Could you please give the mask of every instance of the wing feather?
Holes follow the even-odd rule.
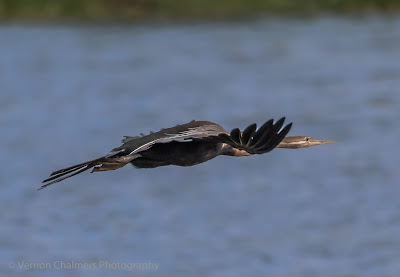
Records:
[[[129,155],[132,155],[148,149],[154,145],[160,143],[166,143],[174,141],[181,142],[189,142],[194,140],[210,138],[216,138],[222,134],[229,134],[224,128],[217,124],[210,122],[199,122],[194,121],[183,125],[178,125],[172,128],[164,129],[156,133],[152,133],[146,136],[138,138],[138,140],[143,139],[143,143],[139,143],[135,147],[130,149]],[[131,137],[127,142],[133,142],[134,138]],[[123,149],[124,145],[121,146]]]
[[[250,143],[250,138],[253,136],[256,131],[257,126],[254,122],[254,124],[250,125],[243,131],[242,136],[242,141],[243,145],[248,145],[249,141]]]
[[[282,130],[283,123],[284,125],[285,118],[283,117],[274,124],[273,119],[269,120],[265,123],[256,131],[256,123],[249,126],[242,132],[237,128],[233,129],[229,135],[225,134],[218,135],[222,142],[226,143],[237,149],[246,151],[251,154],[259,154],[266,153],[272,150],[281,142],[291,129],[292,123],[287,124]]]

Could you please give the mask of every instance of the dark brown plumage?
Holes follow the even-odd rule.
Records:
[[[287,148],[301,148],[311,146],[306,143],[311,138],[305,137],[295,137],[296,139],[285,138],[293,123],[288,124],[283,128],[285,117],[274,123],[272,119],[263,124],[258,130],[256,124],[249,125],[242,133],[237,127],[229,133],[222,127],[215,123],[207,121],[196,121],[161,130],[157,132],[135,137],[126,136],[122,141],[122,145],[114,149],[108,154],[100,158],[55,171],[43,183],[39,190],[85,171],[93,168],[91,172],[104,171],[117,169],[130,163],[137,168],[152,168],[169,165],[192,166],[209,160],[219,155],[242,156],[267,153],[276,147]]]

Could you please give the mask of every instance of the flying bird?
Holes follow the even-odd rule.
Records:
[[[233,129],[230,133],[218,124],[207,121],[193,121],[155,132],[151,132],[147,135],[142,134],[134,137],[126,136],[122,141],[122,145],[114,149],[108,154],[102,157],[55,171],[45,180],[39,190],[90,169],[92,169],[91,173],[118,169],[130,163],[137,168],[152,168],[169,165],[186,166],[193,166],[207,161],[220,155],[237,156],[247,156],[266,153],[276,148],[288,148],[293,149],[310,147],[315,145],[336,143],[332,140],[318,140],[303,136],[286,136],[291,128],[292,122],[283,127],[285,119],[284,117],[275,122],[271,118],[258,129],[256,124],[250,125],[242,131],[237,128]]]

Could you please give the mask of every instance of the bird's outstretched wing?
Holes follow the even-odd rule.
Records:
[[[123,139],[124,144],[117,148],[113,149],[114,151],[118,151],[122,149],[128,154],[131,155],[139,153],[148,149],[152,147],[153,145],[161,143],[168,143],[173,141],[182,142],[189,142],[195,140],[201,140],[216,137],[221,134],[229,134],[226,130],[219,125],[215,123],[207,121],[193,121],[186,124],[178,125],[174,127],[160,130],[159,132],[152,133],[139,137],[127,137],[126,135],[124,141]]]
[[[292,123],[287,124],[281,131],[281,129],[285,121],[285,117],[283,117],[274,124],[272,118],[265,123],[257,130],[257,126],[255,123],[249,126],[242,132],[237,128],[232,130],[229,135],[225,134],[220,134],[219,137],[222,141],[228,144],[237,149],[246,151],[250,154],[260,154],[268,152],[275,148],[279,143],[283,140],[290,130]]]

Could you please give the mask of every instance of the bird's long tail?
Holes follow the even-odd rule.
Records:
[[[105,156],[100,158],[82,163],[62,169],[55,171],[51,174],[49,178],[45,179],[42,183],[47,183],[43,185],[37,190],[40,190],[46,187],[76,175],[92,168],[93,168],[92,172],[101,171],[113,170],[122,167],[130,161],[125,161],[111,157]]]

